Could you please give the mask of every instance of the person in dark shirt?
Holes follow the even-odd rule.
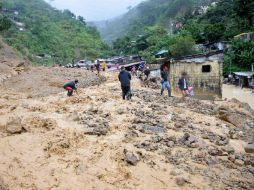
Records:
[[[75,91],[78,95],[77,88],[78,80],[76,79],[75,81],[71,81],[67,83],[62,87],[66,90],[67,90],[67,96],[72,96],[73,94],[74,89]]]
[[[148,80],[150,74],[150,70],[149,67],[145,67],[147,68],[144,70],[145,77],[146,76],[144,80],[146,80],[144,81]]]
[[[131,74],[127,71],[126,71],[124,67],[121,67],[121,70],[118,77],[121,84],[122,93],[122,97],[124,101],[125,100],[127,95],[128,95],[129,92],[130,94],[130,86]],[[129,98],[131,98],[130,96]]]
[[[101,66],[99,60],[96,65],[95,65],[98,76],[100,72],[100,68]]]
[[[165,89],[166,87],[168,91],[168,96],[171,97],[171,88],[168,78],[168,68],[166,67],[165,66],[161,72],[161,76],[162,82],[161,81],[162,85],[161,94],[162,96]]]
[[[181,90],[183,97],[187,96],[189,95],[188,86],[189,88],[187,78],[187,73],[185,72],[183,72],[181,78],[179,80],[178,85],[180,90]]]

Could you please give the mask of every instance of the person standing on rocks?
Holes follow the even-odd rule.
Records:
[[[151,72],[150,71],[149,67],[147,66],[145,70],[144,69],[145,79],[143,80],[147,81]]]
[[[187,77],[187,73],[185,72],[183,72],[181,78],[180,78],[178,83],[179,89],[180,89],[183,96],[184,97],[188,96],[189,95],[188,84]]]
[[[131,75],[127,70],[126,72],[125,67],[121,67],[121,70],[118,77],[121,84],[122,93],[122,97],[124,101],[125,100],[127,95],[128,95],[128,92],[129,94],[131,89],[130,88]]]
[[[161,84],[162,82],[161,96],[162,96],[165,89],[166,87],[168,91],[168,96],[171,97],[171,86],[168,79],[168,68],[166,67],[165,66],[161,72],[161,80],[162,78]]]
[[[73,93],[74,89],[77,95],[78,95],[77,87],[78,81],[76,78],[75,81],[71,81],[67,83],[62,87],[66,90],[67,90],[67,96],[69,96],[69,97],[73,95]]]

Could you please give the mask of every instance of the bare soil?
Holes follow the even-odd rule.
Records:
[[[132,89],[137,93],[131,101],[122,101],[121,96],[121,90],[116,74],[103,73],[103,77],[99,77],[92,73],[79,69],[48,68],[42,67],[32,67],[27,70],[17,73],[4,82],[0,96],[0,189],[22,190],[69,189],[116,189],[135,189],[140,190],[167,189],[254,189],[254,155],[244,153],[244,146],[254,135],[254,116],[253,111],[249,106],[234,99],[227,101],[202,101],[186,98],[159,96],[159,90],[140,87],[135,78],[132,82]],[[62,87],[65,82],[77,78],[81,81],[79,95],[68,98]]]

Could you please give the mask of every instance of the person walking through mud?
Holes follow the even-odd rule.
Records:
[[[135,64],[134,66],[132,66],[131,70],[132,76],[137,76],[137,72]]]
[[[67,96],[69,96],[69,97],[73,95],[73,91],[75,91],[78,96],[77,86],[78,82],[78,81],[76,78],[75,81],[71,81],[67,83],[62,87],[66,90],[67,90]]]
[[[98,76],[100,72],[100,63],[101,62],[97,61],[96,65],[95,65]]]
[[[102,69],[104,73],[106,70],[107,65],[105,61],[102,63]]]
[[[150,73],[150,70],[148,66],[147,66],[145,70],[144,69],[145,79],[143,80],[147,81],[149,77]]]
[[[178,83],[179,89],[180,89],[183,96],[184,97],[188,96],[189,95],[188,84],[187,78],[187,74],[186,72],[182,72],[182,74],[181,78],[180,78]]]
[[[127,97],[127,95],[130,94],[131,86],[130,88],[131,75],[127,70],[126,72],[125,67],[121,67],[121,70],[118,77],[121,84],[122,93],[122,97],[124,101],[126,98],[126,96],[128,100],[129,98],[130,100],[131,96]]]
[[[171,97],[171,86],[168,79],[168,68],[166,67],[164,67],[161,72],[161,80],[162,78],[161,85],[162,83],[161,96],[162,96],[165,89],[166,87],[168,91],[168,96]]]

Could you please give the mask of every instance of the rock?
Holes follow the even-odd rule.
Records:
[[[85,134],[92,135],[96,135],[101,136],[102,135],[106,135],[108,131],[108,128],[103,126],[98,126],[100,127],[90,128],[85,129],[84,135]]]
[[[230,155],[229,157],[228,155],[228,160],[232,161],[230,162],[235,162],[236,159],[234,155]]]
[[[175,170],[171,170],[173,171],[170,171],[170,175],[175,176],[177,176],[181,174],[181,172]]]
[[[179,139],[180,143],[183,144],[187,141],[188,141],[188,140],[190,136],[188,133],[185,133],[183,137]]]
[[[169,147],[173,147],[175,143],[173,142],[175,141],[169,141],[169,143],[168,141],[166,145]]]
[[[254,153],[254,142],[252,143],[248,143],[245,147],[245,152],[248,153]]]
[[[233,113],[229,111],[224,111],[226,112],[222,112],[218,113],[221,115],[219,117],[220,119],[230,123],[239,128],[244,127],[245,123],[246,123],[247,117],[244,115],[236,113]]]
[[[137,130],[138,130],[143,133],[148,134],[152,134],[165,133],[165,128],[162,126],[157,126],[143,125],[139,125],[141,126],[137,126]]]
[[[154,136],[153,138],[152,136],[152,140],[154,143],[158,143],[161,142],[162,138],[161,136]]]
[[[190,135],[190,137],[188,139],[189,142],[192,143],[197,142],[198,141],[197,137],[196,137],[192,135]]]
[[[132,165],[135,166],[136,166],[139,161],[138,157],[133,153],[128,151],[125,149],[124,148],[124,152],[125,158],[124,159],[127,163]]]
[[[184,177],[176,177],[176,179],[175,180],[177,185],[179,186],[183,186],[188,182],[190,181],[186,178]]]
[[[211,156],[215,156],[219,155],[219,150],[215,147],[209,147],[208,152]]]
[[[13,118],[9,118],[9,120],[6,125],[6,131],[11,134],[14,134],[21,133],[23,129],[22,126],[21,122],[21,118],[17,117],[11,117]]]
[[[224,147],[221,149],[229,154],[233,154],[235,152],[234,148],[230,146],[225,146],[227,147]]]
[[[202,140],[197,141],[199,142],[193,143],[197,145],[197,148],[206,148],[208,146],[206,142]]]
[[[209,138],[208,134],[203,134],[202,137],[204,139],[209,139]]]
[[[244,164],[245,164],[243,160],[236,159],[234,163],[238,166],[244,166]]]

